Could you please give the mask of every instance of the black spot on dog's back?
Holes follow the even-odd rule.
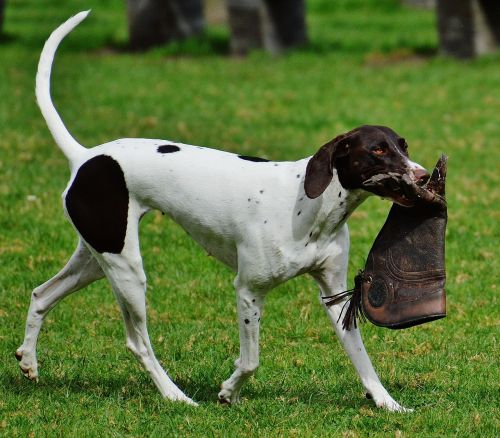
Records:
[[[240,155],[237,157],[243,160],[254,162],[269,162],[269,160],[263,158],[250,156]]]
[[[167,153],[171,153],[180,151],[180,149],[178,146],[174,145],[162,145],[157,147],[157,152],[163,154]]]
[[[121,253],[125,240],[127,225],[129,195],[123,172],[119,164],[111,156],[99,155],[89,160],[81,166],[65,198],[67,211],[73,223],[86,242],[92,246],[97,252]]]

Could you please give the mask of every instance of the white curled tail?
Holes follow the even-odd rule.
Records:
[[[68,131],[53,104],[50,93],[50,78],[52,65],[56,51],[60,43],[64,38],[68,34],[82,21],[86,18],[90,11],[85,11],[77,14],[69,19],[52,32],[45,44],[40,57],[36,79],[36,96],[38,105],[50,131],[55,141],[69,161],[72,168],[79,161],[78,159],[87,149],[78,143]]]

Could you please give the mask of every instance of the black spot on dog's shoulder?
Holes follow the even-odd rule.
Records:
[[[123,250],[127,227],[129,196],[123,172],[120,166],[112,157],[105,155],[98,155],[85,162],[79,169],[73,182],[67,193],[65,200],[67,211],[74,225],[86,242],[92,246],[97,252],[102,253],[106,252],[118,254]]]
[[[300,210],[297,214],[298,217],[301,213],[301,212]]]
[[[245,324],[249,324],[247,323],[251,322],[247,319],[244,320]]]
[[[342,192],[339,192],[338,197],[340,198],[342,194]]]
[[[239,158],[243,160],[254,162],[269,162],[269,160],[263,158],[250,156],[242,155],[238,155],[238,159]]]
[[[180,149],[178,146],[168,144],[170,145],[164,145],[158,146],[157,151],[159,153],[164,154],[168,153],[172,153],[180,151]]]

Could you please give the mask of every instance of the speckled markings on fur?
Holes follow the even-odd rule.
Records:
[[[265,295],[276,285],[307,272],[318,282],[321,297],[346,290],[349,237],[346,221],[349,215],[369,194],[362,186],[362,181],[377,171],[398,171],[415,177],[422,168],[409,160],[406,151],[406,142],[389,128],[366,126],[337,137],[319,149],[315,155],[295,162],[277,162],[164,140],[146,139],[121,139],[88,149],[78,144],[66,128],[53,105],[50,95],[50,71],[56,49],[63,38],[87,16],[88,12],[82,12],[71,18],[53,32],[42,51],[37,76],[37,98],[41,111],[56,142],[69,161],[72,175],[63,196],[66,213],[81,239],[76,251],[63,269],[55,276],[34,290],[27,318],[24,342],[16,353],[23,373],[31,379],[38,379],[36,348],[38,336],[46,314],[64,297],[105,276],[110,281],[124,318],[127,346],[143,365],[164,397],[194,404],[171,380],[158,361],[152,349],[146,324],[145,288],[146,280],[139,248],[138,228],[141,217],[152,208],[162,211],[183,227],[206,251],[234,270],[240,337],[240,352],[233,374],[223,383],[218,397],[222,403],[236,403],[239,399],[241,387],[259,365],[259,327]],[[338,320],[342,308],[340,304],[325,309],[341,342],[354,365],[367,392],[378,406],[391,410],[405,411],[385,390],[374,370],[357,329],[346,331]]]

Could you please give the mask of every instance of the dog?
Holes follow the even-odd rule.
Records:
[[[42,51],[36,79],[37,102],[56,143],[69,161],[71,177],[63,196],[65,213],[79,236],[79,245],[65,267],[51,279],[34,289],[27,317],[24,341],[15,354],[23,373],[32,381],[38,378],[36,351],[37,339],[45,316],[61,299],[103,277],[110,281],[123,316],[126,332],[126,344],[148,372],[164,398],[196,404],[175,385],[155,357],[147,331],[145,298],[146,280],[139,247],[138,231],[140,219],[151,209],[160,210],[179,224],[210,254],[234,270],[240,338],[240,354],[233,373],[221,386],[218,398],[221,403],[238,403],[241,388],[259,365],[259,326],[266,294],[276,286],[294,277],[309,273],[320,287],[320,298],[346,290],[349,243],[347,217],[370,195],[375,194],[406,206],[412,205],[402,189],[394,185],[374,188],[363,184],[375,175],[394,172],[420,182],[428,177],[427,170],[409,159],[406,141],[391,129],[383,126],[362,126],[334,138],[319,149],[313,156],[294,162],[277,162],[169,141],[152,139],[120,139],[88,149],[79,144],[65,127],[52,102],[50,94],[50,76],[54,55],[61,40],[88,16],[89,10],[71,17],[51,34]],[[379,380],[365,349],[358,329],[344,330],[339,319],[343,303],[325,309],[342,344],[358,373],[367,394],[377,406],[393,411],[407,411],[390,396]]]

